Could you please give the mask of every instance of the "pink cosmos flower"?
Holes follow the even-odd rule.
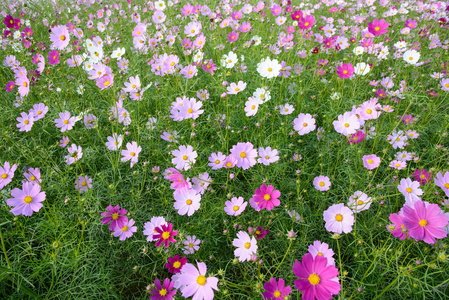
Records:
[[[311,255],[312,255],[314,259],[316,256],[322,256],[326,258],[327,258],[327,265],[335,265],[335,261],[333,257],[334,253],[332,249],[330,249],[328,244],[327,243],[323,243],[317,240],[311,245],[309,245],[308,250]]]
[[[55,119],[54,121],[57,128],[61,128],[61,132],[65,132],[67,130],[71,130],[75,124],[76,118],[75,116],[71,117],[70,113],[67,111],[63,113],[59,113],[59,119]]]
[[[50,65],[54,65],[59,64],[59,54],[57,50],[51,50],[50,52],[49,50],[48,56],[47,58]]]
[[[233,82],[227,87],[228,94],[237,94],[242,91],[246,89],[247,83],[243,82],[244,81],[239,81],[237,84]]]
[[[315,119],[309,114],[300,113],[297,118],[295,118],[293,122],[294,128],[298,133],[300,135],[304,135],[314,130],[315,130],[316,126],[315,123]]]
[[[237,159],[231,156],[227,156],[224,160],[223,163],[223,167],[227,169],[229,169],[235,167],[237,163]]]
[[[389,215],[389,220],[394,224],[388,225],[386,226],[387,230],[392,233],[393,236],[400,239],[401,240],[405,240],[403,239],[408,238],[407,234],[409,230],[405,228],[403,223],[403,219],[399,214],[393,213]]]
[[[182,103],[182,105],[180,108],[180,112],[181,116],[185,119],[191,118],[195,120],[197,118],[204,112],[204,110],[200,110],[203,104],[201,101],[196,101],[196,99],[194,98],[189,98],[191,99],[186,98]]]
[[[150,242],[155,241],[154,235],[157,234],[155,228],[160,226],[163,225],[167,225],[167,223],[164,217],[152,217],[150,221],[151,222],[146,222],[144,225],[144,229],[143,234],[147,236],[147,241]]]
[[[268,185],[268,187],[264,184],[262,184],[259,189],[255,189],[255,195],[253,196],[253,200],[257,203],[259,208],[262,209],[272,210],[275,207],[279,206],[281,201],[277,198],[279,198],[281,194],[279,190],[274,190],[274,188],[272,185]]]
[[[168,278],[165,278],[163,283],[162,285],[159,279],[155,279],[154,283],[155,287],[151,292],[150,290],[150,300],[169,300],[173,299],[173,296],[177,293],[176,289],[172,290],[174,286],[174,281],[172,281]]]
[[[20,123],[16,124],[17,129],[18,128],[19,128],[19,132],[23,132],[23,131],[27,132],[30,131],[33,125],[35,119],[34,118],[34,114],[32,113],[28,114],[24,112],[21,112],[21,117],[17,117],[16,120]]]
[[[69,165],[77,161],[82,158],[83,155],[82,148],[81,146],[77,146],[76,144],[72,144],[71,146],[67,148],[69,155],[66,155],[65,158],[66,163]]]
[[[43,103],[37,103],[39,104],[34,104],[32,109],[29,110],[29,113],[33,113],[34,115],[34,121],[44,118],[44,117],[48,111],[49,108]]]
[[[106,74],[96,79],[96,85],[102,90],[106,89],[112,86],[114,81],[114,76],[111,74],[106,73]]]
[[[185,67],[180,71],[180,74],[184,75],[184,78],[188,79],[191,78],[197,74],[197,67],[193,65],[189,65]]]
[[[363,156],[362,160],[363,160],[364,167],[370,170],[377,168],[380,164],[381,159],[374,154],[370,155],[367,155]]]
[[[110,136],[107,137],[108,142],[105,143],[106,147],[110,150],[114,151],[118,150],[121,146],[123,141],[123,136],[116,133],[113,133],[112,137]]]
[[[383,19],[379,20],[378,19],[374,19],[372,23],[368,23],[368,31],[374,35],[375,36],[381,35],[389,31],[387,29],[391,24],[389,23],[385,21],[387,20]]]
[[[68,45],[70,41],[70,38],[69,33],[65,25],[58,25],[60,26],[53,27],[50,36],[50,41],[52,41],[52,45],[54,49],[61,50],[65,49]]]
[[[183,170],[189,170],[193,165],[196,161],[197,156],[198,156],[196,151],[194,151],[192,146],[188,145],[186,146],[182,145],[177,149],[179,150],[175,150],[171,153],[175,156],[172,160],[173,165],[174,164],[176,169]]]
[[[264,298],[264,299],[281,300],[285,299],[285,297],[289,295],[292,291],[290,286],[285,286],[285,282],[281,277],[277,283],[275,278],[270,278],[269,282],[264,283],[264,289],[268,292],[263,292],[262,294]]]
[[[187,259],[186,257],[180,258],[179,254],[168,258],[168,261],[165,266],[167,266],[166,267],[170,273],[175,274],[180,273],[183,266],[187,263]]]
[[[310,29],[315,23],[315,18],[313,16],[309,15],[305,16],[307,17],[302,17],[298,23],[298,25],[301,29],[306,30]]]
[[[361,191],[357,191],[351,196],[350,197],[347,206],[353,210],[353,211],[357,213],[366,210],[368,210],[370,206],[372,203],[372,198],[370,197],[366,194]]]
[[[248,203],[244,201],[243,197],[233,197],[232,196],[231,201],[226,201],[224,211],[229,215],[233,216],[237,216],[241,214],[245,209]]]
[[[345,206],[343,202],[338,204],[335,204],[329,207],[323,214],[324,219],[326,223],[325,226],[328,231],[337,233],[341,234],[342,232],[347,233],[352,232],[352,226],[354,223],[354,218],[352,210]]]
[[[16,79],[15,83],[18,87],[18,91],[21,97],[24,97],[28,95],[30,87],[29,86],[30,81],[29,80],[27,77],[28,76],[17,76]]]
[[[118,205],[114,207],[110,205],[105,209],[109,210],[106,212],[102,212],[101,215],[103,217],[102,222],[103,225],[108,224],[110,221],[109,230],[113,231],[117,228],[122,228],[128,220],[129,219],[125,216],[127,212],[125,209],[120,209],[120,206]]]
[[[87,176],[79,176],[77,181],[76,179],[75,181],[75,189],[79,191],[80,194],[84,192],[87,192],[91,187],[92,189],[92,179]]]
[[[183,215],[187,214],[189,216],[194,215],[192,214],[200,208],[201,194],[197,193],[194,189],[182,188],[174,192],[174,198],[175,200],[174,207],[178,212],[179,215]]]
[[[445,172],[444,175],[440,172],[438,172],[435,180],[435,184],[442,189],[445,193],[448,198],[449,196],[449,172]]]
[[[420,184],[420,185],[424,186],[424,185],[432,180],[432,178],[431,174],[424,169],[421,170],[417,169],[412,175]]]
[[[237,161],[237,167],[241,167],[245,170],[255,165],[256,163],[257,151],[251,143],[247,142],[248,143],[237,143],[239,144],[233,146],[230,150],[230,156],[236,159]]]
[[[127,148],[126,150],[122,150],[120,154],[124,156],[121,159],[122,162],[125,162],[130,161],[130,168],[132,168],[134,164],[138,162],[138,156],[142,149],[141,147],[136,144],[138,143],[134,141],[131,143],[128,142],[126,146]]]
[[[213,170],[215,170],[219,169],[223,167],[224,160],[226,159],[226,156],[220,152],[216,153],[212,153],[210,157],[208,159],[210,163],[207,164],[211,167],[212,167]]]
[[[23,174],[27,181],[31,183],[34,184],[40,184],[41,180],[41,174],[39,169],[37,168],[28,168],[27,172],[24,172]],[[26,182],[26,181],[23,181],[23,183]]]
[[[200,300],[211,300],[214,298],[214,294],[213,290],[218,291],[218,278],[210,276],[206,277],[207,267],[205,263],[201,262],[197,262],[198,270],[193,264],[187,263],[182,267],[180,274],[174,274],[172,278],[175,282],[174,287],[179,289],[185,299],[193,296],[192,300],[193,299]]]
[[[247,101],[245,102],[245,106],[244,111],[247,113],[244,115],[249,116],[254,116],[258,111],[259,106],[260,102],[261,101],[254,97],[249,97]]]
[[[267,147],[265,148],[261,147],[258,152],[259,152],[260,159],[259,157],[257,162],[268,166],[269,165],[279,160],[278,151],[278,150],[270,148],[272,147]]]
[[[332,299],[333,295],[337,295],[341,289],[341,286],[338,281],[338,277],[339,273],[337,268],[332,265],[328,265],[325,257],[321,256],[317,256],[314,258],[310,253],[306,253],[302,258],[302,263],[295,261],[293,268],[293,273],[300,279],[294,280],[295,287],[300,291],[305,292],[302,296],[302,300],[312,300],[316,299],[323,300],[328,300]]]
[[[356,115],[350,112],[346,112],[342,115],[338,115],[338,120],[333,121],[333,124],[336,131],[346,136],[356,133],[356,131],[360,128],[360,124],[358,119]]]
[[[352,76],[354,72],[354,68],[351,63],[345,64],[343,63],[342,65],[337,67],[337,73],[340,78],[348,78]]]
[[[22,190],[15,188],[11,191],[12,198],[7,199],[7,206],[15,207],[9,211],[16,216],[18,215],[31,216],[34,212],[38,212],[43,206],[42,202],[44,201],[46,196],[45,192],[41,192],[41,186],[38,184],[33,184],[29,182],[24,182],[22,186]]]
[[[173,232],[173,225],[170,223],[166,224],[168,225],[163,224],[159,227],[155,227],[155,231],[158,232],[152,236],[154,240],[158,240],[154,246],[158,247],[163,244],[165,248],[168,248],[170,242],[172,243],[176,243],[176,240],[172,237],[177,235],[177,230]]]
[[[70,140],[69,139],[66,135],[65,137],[64,137],[59,141],[60,145],[60,147],[64,147],[63,148],[67,146]]]
[[[413,208],[406,205],[403,209],[403,226],[409,230],[410,237],[415,239],[417,241],[423,240],[429,244],[434,244],[436,238],[441,239],[446,237],[447,233],[443,228],[448,225],[448,218],[444,214],[440,214],[441,210],[437,204],[430,204],[426,205],[423,201],[418,201],[414,203]]]
[[[297,10],[295,11],[291,14],[291,18],[295,21],[299,21],[302,18],[303,14],[301,10]]]
[[[238,37],[239,37],[239,33],[234,31],[233,31],[229,33],[227,39],[228,37],[228,41],[232,43],[236,41],[237,41]]]
[[[113,235],[115,236],[113,237],[119,237],[120,242],[125,240],[133,235],[133,233],[137,231],[137,227],[132,225],[136,224],[134,223],[136,222],[132,219],[131,219],[128,221],[124,222],[123,227],[116,227]]]
[[[7,82],[7,83],[5,87],[5,89],[7,92],[11,92],[15,87],[15,83],[14,81],[11,81]]]
[[[406,161],[394,160],[390,162],[389,166],[393,168],[393,169],[400,170],[404,169],[406,166]]]
[[[248,261],[250,260],[252,255],[256,253],[258,248],[257,243],[257,242],[254,236],[250,238],[249,234],[243,231],[239,231],[237,234],[237,238],[233,239],[232,245],[238,248],[234,250],[234,254],[238,259],[241,262]]]
[[[424,193],[423,192],[419,187],[420,186],[419,182],[415,181],[413,181],[409,178],[405,179],[404,178],[400,180],[400,185],[398,185],[398,190],[404,195],[406,202],[407,205],[413,206],[413,202],[414,203],[421,200],[420,196]]]
[[[330,189],[331,183],[329,177],[321,175],[314,178],[313,183],[315,187],[318,191],[326,191]]]
[[[349,139],[348,144],[357,144],[364,140],[365,134],[362,130],[360,130],[358,131],[352,135],[351,136],[350,141]]]

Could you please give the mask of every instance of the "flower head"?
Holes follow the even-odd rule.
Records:
[[[268,187],[264,184],[262,184],[259,189],[255,189],[255,194],[253,197],[253,201],[255,201],[260,209],[264,209],[271,210],[275,207],[280,205],[280,200],[277,198],[279,198],[281,194],[279,190],[274,190],[274,188],[272,185],[268,185]]]
[[[321,175],[314,178],[313,183],[315,187],[318,191],[326,191],[330,189],[331,183],[329,177]]]
[[[129,219],[129,221],[124,222],[122,227],[121,228],[117,226],[114,231],[114,236],[119,238],[120,241],[124,241],[125,240],[133,235],[133,233],[137,231],[137,227],[136,226],[132,226],[136,222],[132,219]]]
[[[254,237],[250,237],[249,234],[243,231],[239,231],[237,234],[237,238],[233,240],[233,245],[238,248],[234,250],[234,255],[238,258],[240,262],[242,262],[250,260],[252,255],[256,253],[258,248],[256,239]]]
[[[347,207],[342,203],[338,203],[340,204],[335,204],[329,207],[323,214],[325,222],[326,222],[325,226],[328,231],[337,233],[341,234],[342,232],[347,233],[352,232],[352,226],[354,223],[354,218],[352,210]]]
[[[177,293],[176,289],[172,290],[174,286],[174,281],[172,281],[168,278],[165,278],[163,283],[162,285],[159,279],[155,279],[154,283],[155,287],[150,293],[150,300],[169,300],[173,299],[173,296]]]
[[[106,208],[108,212],[103,212],[102,211],[101,216],[105,218],[102,219],[102,224],[108,224],[110,221],[109,229],[114,232],[116,228],[121,228],[128,222],[128,218],[125,216],[127,212],[125,209],[120,209],[120,205],[114,206],[110,205]]]
[[[214,298],[214,294],[213,290],[218,291],[218,278],[210,276],[206,277],[207,267],[205,263],[201,262],[197,263],[198,269],[192,264],[188,263],[183,266],[179,274],[175,274],[172,278],[175,282],[174,288],[178,288],[181,292],[183,297],[186,298],[193,296],[193,299],[202,300],[211,300]]]
[[[264,283],[264,289],[268,292],[263,292],[262,294],[264,298],[264,299],[281,300],[285,299],[285,297],[289,295],[292,291],[290,286],[285,286],[285,282],[281,277],[277,283],[275,278],[270,278],[269,282]]]
[[[16,216],[18,215],[31,216],[34,212],[38,212],[43,206],[42,202],[44,201],[46,196],[45,192],[41,192],[41,186],[38,184],[33,184],[30,182],[24,182],[22,186],[22,190],[15,188],[11,191],[12,198],[7,199],[7,206],[15,207],[9,211]]]
[[[163,244],[165,248],[168,248],[170,242],[175,244],[176,240],[172,237],[177,235],[177,230],[173,232],[173,225],[169,222],[168,225],[164,225],[164,224],[159,227],[156,227],[155,229],[157,233],[153,237],[153,239],[158,240],[154,246],[158,247]]]

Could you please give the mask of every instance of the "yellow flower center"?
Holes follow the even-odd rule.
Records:
[[[407,189],[406,187],[406,190],[408,193],[412,193],[412,188],[408,187]]]
[[[250,242],[246,242],[244,246],[246,249],[249,249],[251,245]]]
[[[309,26],[309,23],[307,22],[303,25],[308,26]]]
[[[349,127],[349,123],[345,123],[344,125],[345,127]]]
[[[113,213],[112,215],[112,219],[115,220],[117,220],[119,218],[119,214],[117,213]]]
[[[24,202],[27,204],[31,203],[33,199],[31,196],[27,196],[24,198]]]
[[[233,164],[229,162],[225,165],[228,167],[231,167],[232,165]]]
[[[364,202],[362,200],[358,200],[357,204],[360,205],[362,205]]]
[[[110,81],[105,81],[104,84],[104,86],[108,86],[110,83]]]
[[[181,158],[183,158],[183,160],[187,160],[189,158],[185,155]]]
[[[241,158],[245,158],[246,157],[246,153],[245,152],[241,152],[240,155]]]
[[[255,109],[255,105],[252,105],[251,108],[253,111]]]
[[[190,199],[189,198],[186,202],[187,205],[191,205],[192,204],[192,200]]]
[[[193,109],[191,108],[189,108],[188,111],[188,113],[193,113]]]
[[[167,294],[167,290],[165,289],[163,289],[159,291],[159,293],[161,296],[165,296]]]
[[[321,181],[320,183],[319,181],[319,186],[323,187],[325,184],[325,183]]]
[[[419,225],[420,225],[424,227],[429,223],[425,220],[423,219],[419,221]]]
[[[322,252],[318,252],[317,255],[322,256],[324,254]]]
[[[164,240],[169,239],[170,235],[170,232],[165,231],[164,233],[163,231],[162,237]]]
[[[445,188],[449,189],[449,183],[445,183],[444,186]]]
[[[314,273],[312,274],[308,277],[308,279],[310,283],[310,284],[315,285],[319,284],[320,280],[320,277]]]
[[[68,120],[63,120],[65,121],[62,123],[67,124],[70,122]]]
[[[23,83],[24,87],[27,87],[28,83],[27,85],[27,82],[25,82]]]
[[[264,196],[264,200],[268,201],[269,199],[270,201],[271,197],[269,194],[265,194]]]
[[[380,29],[380,27],[375,27],[375,31],[379,31]]]
[[[197,279],[197,283],[202,286],[205,284],[206,284],[206,277],[202,275],[199,275]]]
[[[271,72],[272,72],[272,68],[268,68],[268,71]]]
[[[346,70],[344,70],[343,73],[346,74],[349,72]]]
[[[130,155],[134,157],[136,155],[135,152],[131,152]]]
[[[27,121],[26,119],[24,122],[25,125],[28,125],[29,123],[28,119]]]
[[[373,160],[372,159],[368,159],[368,163],[371,164],[373,163]]]
[[[235,211],[239,210],[239,206],[234,206],[233,209]]]
[[[281,292],[276,290],[273,294],[275,296],[273,297],[277,297],[276,298],[281,296]]]
[[[193,243],[189,243],[188,247],[189,246],[191,248],[193,248],[194,244],[193,246]]]
[[[61,35],[60,38],[63,42],[66,38],[64,35]]]
[[[181,262],[179,261],[177,261],[173,263],[173,267],[175,268],[179,268],[181,266]]]
[[[86,186],[87,184],[84,180],[81,184],[82,186]]]
[[[36,180],[36,177],[35,176],[31,176],[30,179],[32,181]]]
[[[121,230],[124,232],[128,230],[128,226],[125,225]]]
[[[336,221],[341,222],[343,220],[343,216],[341,214],[337,214],[335,217]]]

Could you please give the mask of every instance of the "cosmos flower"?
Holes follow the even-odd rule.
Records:
[[[102,222],[103,225],[108,224],[110,221],[109,230],[113,231],[117,228],[121,228],[128,222],[128,218],[125,216],[127,212],[124,208],[120,209],[120,205],[114,206],[110,205],[106,208],[108,212],[102,212],[101,215],[103,217]]]
[[[141,147],[136,144],[138,143],[134,141],[131,143],[128,142],[126,146],[127,148],[126,150],[122,150],[120,154],[124,156],[121,159],[122,162],[132,161],[130,163],[130,167],[132,168],[134,164],[138,162],[138,156],[142,149]]]
[[[321,175],[314,178],[313,183],[315,187],[318,191],[326,191],[330,189],[331,183],[329,177]]]
[[[38,184],[33,184],[29,182],[24,182],[22,186],[22,190],[15,188],[11,191],[12,198],[7,199],[7,205],[13,207],[10,211],[12,213],[16,216],[18,215],[31,216],[34,212],[38,212],[43,206],[42,202],[44,201],[46,196],[45,192],[41,192],[41,186]]]
[[[133,226],[135,222],[133,219],[129,219],[129,221],[124,222],[122,227],[121,228],[117,226],[113,234],[115,237],[119,237],[120,242],[125,240],[133,235],[133,233],[137,231],[137,227],[135,226]]]
[[[237,234],[237,238],[234,239],[232,243],[237,249],[235,249],[234,254],[239,260],[241,262],[248,261],[250,260],[252,255],[256,253],[258,248],[257,243],[255,237],[250,237],[249,234],[243,231],[239,231]]]
[[[263,292],[262,294],[264,299],[281,300],[285,299],[285,297],[289,295],[292,291],[290,286],[285,286],[285,282],[281,277],[277,283],[275,278],[270,278],[269,282],[264,283],[264,289],[268,292]]]
[[[252,144],[248,142],[244,143],[239,142],[230,149],[230,156],[237,160],[237,164],[236,162],[237,167],[241,167],[245,170],[255,165],[256,163],[257,151]]]
[[[211,300],[214,298],[214,294],[213,290],[218,291],[218,278],[210,276],[206,277],[207,267],[205,263],[201,262],[197,262],[198,270],[193,264],[187,263],[183,266],[180,273],[173,275],[172,279],[175,283],[174,287],[179,289],[183,297],[185,298],[194,297],[191,299],[200,300]]]
[[[326,222],[325,226],[328,231],[337,233],[341,234],[342,232],[347,233],[352,232],[352,226],[354,223],[354,218],[352,210],[346,207],[343,203],[338,203],[340,204],[335,204],[329,207],[323,214],[325,222]]]
[[[172,290],[174,286],[174,281],[172,281],[168,278],[165,278],[163,283],[162,285],[159,279],[155,279],[154,283],[155,287],[151,292],[150,290],[150,300],[169,300],[173,299],[173,296],[177,293],[176,289]]]
[[[70,41],[70,38],[69,33],[65,25],[59,25],[54,27],[53,26],[50,36],[50,40],[52,43],[53,48],[59,50],[64,50],[68,45]]]
[[[333,257],[334,253],[332,249],[330,249],[328,244],[327,243],[323,243],[317,240],[311,245],[309,245],[308,250],[311,255],[312,255],[314,259],[317,255],[320,256],[327,258],[327,264],[330,265],[335,265],[335,261]]]
[[[272,185],[268,185],[268,187],[264,184],[262,184],[259,189],[255,189],[255,194],[253,197],[253,201],[255,201],[260,209],[264,209],[271,210],[275,207],[279,206],[281,201],[277,198],[279,198],[281,194],[279,190],[274,190],[274,188]]]

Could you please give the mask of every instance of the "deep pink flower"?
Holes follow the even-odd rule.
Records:
[[[431,174],[424,169],[421,170],[417,169],[412,175],[416,180],[417,181],[423,186],[428,182],[432,180],[432,178]]]
[[[391,232],[393,236],[400,239],[401,240],[405,240],[403,239],[408,238],[407,234],[409,230],[404,227],[402,218],[399,214],[393,213],[389,215],[389,220],[394,224],[388,225],[386,226],[387,230]]]
[[[176,240],[172,237],[177,235],[177,230],[173,232],[173,225],[169,222],[168,225],[161,225],[160,227],[156,227],[155,229],[157,233],[152,237],[155,239],[160,239],[156,242],[155,246],[158,247],[163,244],[165,248],[168,248],[170,242],[172,243],[176,243]]]
[[[352,64],[351,63],[345,64],[343,63],[342,65],[337,67],[337,73],[340,78],[348,78],[352,76],[354,72],[354,68]]]
[[[174,281],[172,281],[168,278],[165,278],[165,279],[162,285],[159,279],[155,279],[154,283],[155,287],[150,293],[150,300],[171,300],[176,293],[178,293],[176,289],[172,290],[174,286]]]
[[[413,208],[407,205],[403,206],[403,212],[404,216],[402,220],[405,228],[409,230],[410,237],[415,239],[417,241],[423,240],[429,244],[435,244],[435,238],[441,239],[446,237],[448,233],[444,229],[448,224],[448,219],[444,214],[440,214],[442,209],[436,204],[428,204],[426,207],[426,203],[420,200],[413,204]]]
[[[234,31],[233,31],[229,33],[228,37],[228,41],[232,43],[236,41],[237,41],[238,37],[239,37],[239,33]]]
[[[179,254],[168,258],[168,262],[165,265],[169,272],[173,274],[180,273],[182,268],[187,262],[187,258],[185,257],[180,258]]]
[[[291,14],[291,18],[296,21],[298,21],[302,18],[303,14],[301,10],[297,10],[295,11]]]
[[[305,17],[301,18],[301,19],[298,24],[298,26],[302,29],[308,30],[309,29],[315,24],[315,18],[313,16],[309,15],[308,15]]]
[[[10,81],[6,84],[5,89],[8,92],[10,92],[14,89],[15,85],[14,81]]]
[[[255,195],[253,196],[253,200],[257,203],[259,208],[262,209],[272,210],[275,206],[279,206],[281,201],[277,198],[279,198],[281,194],[279,190],[274,190],[274,188],[272,185],[268,185],[268,187],[264,184],[262,184],[259,189],[255,189]]]
[[[361,130],[356,133],[352,134],[350,140],[349,139],[348,144],[357,144],[363,141],[364,139],[365,133]]]
[[[375,36],[381,35],[389,31],[387,29],[391,24],[389,23],[385,21],[387,20],[383,19],[379,20],[378,19],[374,19],[372,23],[368,23],[368,31],[374,35]]]
[[[300,278],[294,281],[295,286],[299,291],[303,291],[302,300],[312,300],[316,299],[323,300],[332,299],[332,295],[337,295],[341,289],[341,285],[338,281],[338,277],[339,273],[337,268],[331,265],[327,265],[327,258],[320,256],[313,257],[310,253],[306,253],[302,259],[302,263],[295,261],[293,268],[293,273]]]
[[[7,15],[4,19],[3,23],[5,24],[7,28],[14,28],[14,19],[11,15]]]
[[[59,54],[57,50],[52,50],[51,52],[50,50],[47,58],[49,62],[50,65],[55,65],[59,63]]]
[[[269,230],[265,230],[261,227],[259,226],[255,229],[254,234],[255,235],[257,239],[261,239],[265,237],[269,232]]]
[[[128,222],[128,218],[124,215],[128,212],[124,209],[120,209],[120,206],[118,205],[114,207],[110,205],[105,209],[109,210],[106,212],[102,212],[101,215],[103,217],[102,222],[103,225],[108,223],[111,222],[109,228],[111,231],[115,231],[116,228],[123,228],[125,222]]]
[[[264,283],[264,289],[268,292],[263,292],[262,294],[264,298],[264,299],[281,300],[282,300],[292,292],[291,287],[289,286],[285,286],[285,282],[281,277],[277,283],[275,278],[271,278],[269,282]]]

